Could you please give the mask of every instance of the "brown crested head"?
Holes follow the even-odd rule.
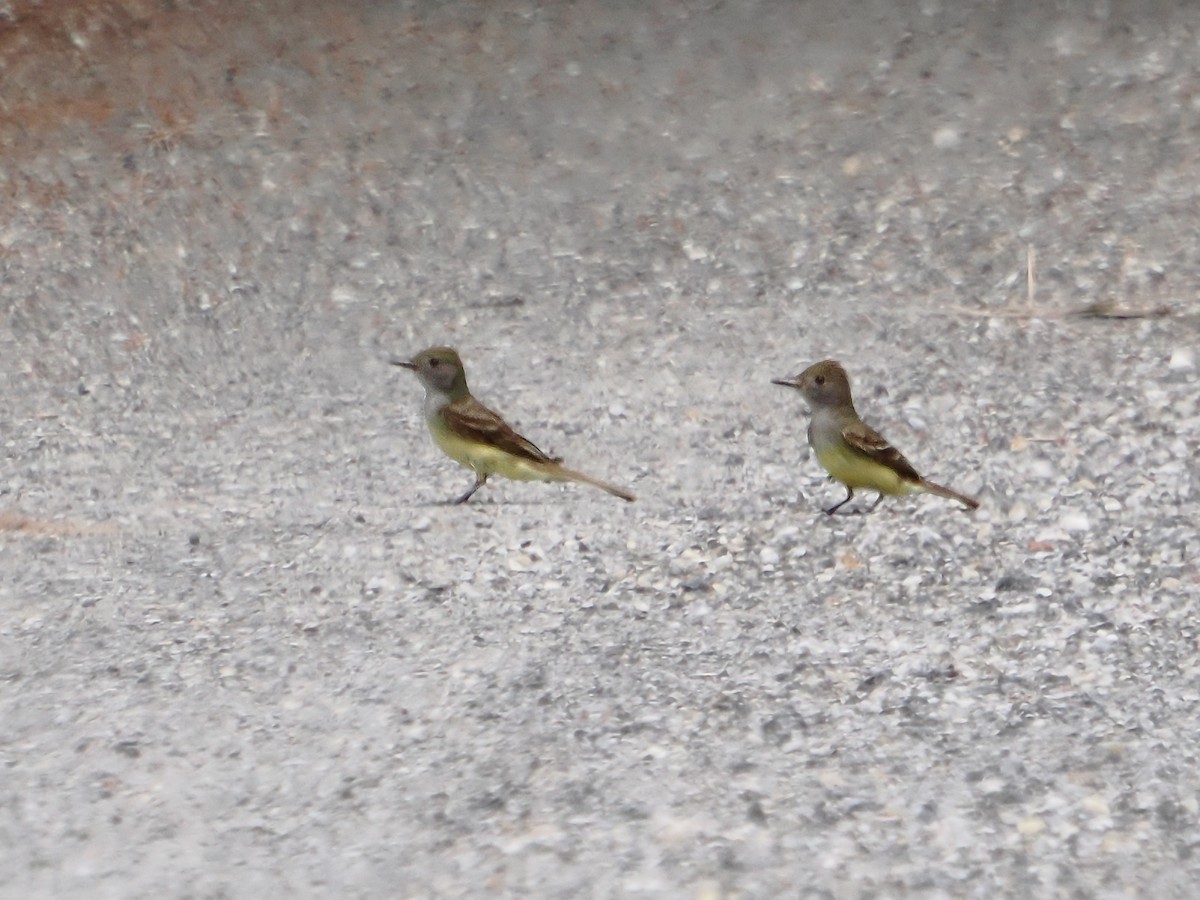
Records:
[[[834,360],[824,360],[810,366],[792,379],[777,379],[774,383],[799,389],[811,406],[830,406],[853,405],[849,381],[845,370],[841,364]]]
[[[464,367],[457,352],[449,347],[433,347],[421,351],[409,361],[394,361],[393,364],[413,370],[427,388],[452,397],[456,397],[468,393]]]

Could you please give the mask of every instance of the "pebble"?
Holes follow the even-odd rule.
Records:
[[[1195,351],[1190,347],[1180,347],[1173,350],[1169,359],[1168,368],[1173,371],[1190,371],[1195,368]]]
[[[1065,512],[1059,519],[1059,526],[1068,533],[1089,531],[1090,527],[1090,520],[1085,512],[1074,510]]]
[[[933,143],[936,148],[940,150],[949,150],[957,148],[961,142],[961,134],[954,128],[947,125],[936,130],[933,135]]]

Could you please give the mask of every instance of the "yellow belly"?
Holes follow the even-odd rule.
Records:
[[[435,443],[453,460],[481,475],[489,476],[494,474],[516,480],[555,481],[552,469],[485,444],[464,439],[447,428],[436,428],[431,426],[430,430]]]
[[[917,485],[900,477],[894,470],[871,459],[843,444],[818,451],[818,460],[831,476],[849,487],[871,490],[891,495],[902,495],[921,490]]]

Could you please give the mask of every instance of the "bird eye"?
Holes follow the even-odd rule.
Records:
[[[817,385],[823,385],[826,379],[824,375],[818,375],[813,379]]]
[[[429,364],[431,368],[435,368],[441,363],[436,357],[429,360]]]

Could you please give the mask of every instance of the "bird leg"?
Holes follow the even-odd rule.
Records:
[[[848,493],[846,498],[837,504],[825,510],[826,515],[832,515],[840,508],[850,501],[854,497],[854,492],[852,488],[848,487],[847,488]]]
[[[460,497],[453,501],[453,505],[458,505],[465,504],[477,490],[485,484],[488,476],[477,472],[475,484]]]

